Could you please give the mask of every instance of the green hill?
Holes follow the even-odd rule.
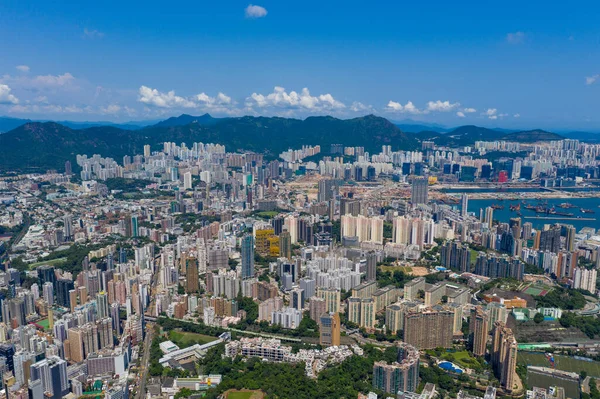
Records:
[[[196,122],[184,125],[160,126],[156,125],[137,130],[126,130],[114,127],[101,126],[84,129],[72,129],[56,123],[28,123],[0,136],[0,170],[43,171],[49,169],[63,170],[65,161],[69,160],[73,162],[77,154],[98,154],[104,157],[111,157],[120,162],[123,155],[143,154],[143,145],[148,144],[157,151],[165,141],[190,144],[194,142],[217,143],[225,145],[228,151],[248,150],[263,153],[268,157],[274,158],[281,152],[291,148],[297,149],[304,145],[322,145],[322,152],[328,152],[330,144],[339,143],[349,146],[364,146],[368,152],[380,151],[382,145],[391,145],[394,150],[400,149],[411,150],[417,148],[418,142],[413,136],[407,135],[386,119],[370,115],[365,117],[343,120],[327,116],[321,117],[310,117],[304,120],[273,117],[251,117],[212,119],[208,125]]]

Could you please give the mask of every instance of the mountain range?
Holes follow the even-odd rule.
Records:
[[[342,144],[346,146],[361,146],[371,153],[380,151],[382,145],[391,145],[393,149],[413,150],[420,148],[421,141],[430,140],[441,146],[464,146],[473,145],[475,141],[506,140],[524,142],[559,140],[564,136],[542,130],[520,131],[509,131],[468,125],[442,132],[426,130],[415,133],[406,133],[396,124],[384,118],[372,115],[345,120],[327,116],[309,117],[303,120],[277,117],[262,117],[214,118],[208,114],[193,116],[184,114],[148,126],[133,128],[134,124],[88,126],[84,124],[67,125],[55,122],[36,122],[28,121],[0,135],[0,170],[41,171],[52,169],[63,170],[65,161],[70,160],[73,164],[77,154],[100,155],[113,158],[120,162],[123,156],[143,153],[143,145],[150,144],[153,150],[159,150],[165,141],[190,144],[194,142],[217,143],[225,145],[228,151],[253,151],[263,153],[269,159],[288,149],[298,149],[305,145],[321,145],[321,153],[328,154],[331,144]],[[437,127],[430,125],[421,125],[430,129]]]

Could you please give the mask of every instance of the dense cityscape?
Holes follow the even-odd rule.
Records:
[[[333,0],[276,1],[88,1],[0,0],[0,399],[600,399],[600,2],[432,0],[426,2]]]
[[[1,287],[0,362],[5,398],[157,398],[206,397],[285,397],[406,398],[566,398],[595,397],[600,370],[600,329],[597,270],[600,263],[600,238],[594,209],[576,205],[583,201],[597,205],[600,145],[565,139],[533,143],[478,141],[472,146],[453,148],[422,139],[420,150],[406,151],[387,145],[371,155],[363,147],[306,145],[269,158],[260,153],[236,151],[218,143],[165,143],[116,160],[96,154],[78,154],[60,170],[25,174],[7,170],[0,179]]]

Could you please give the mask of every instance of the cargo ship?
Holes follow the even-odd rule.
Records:
[[[491,204],[491,208],[495,210],[500,210],[504,209],[504,206],[502,205],[493,204],[492,206]]]
[[[595,211],[591,209],[586,209],[582,208],[581,207],[580,212],[585,214],[588,213],[592,214],[596,212]]]
[[[510,210],[513,211],[518,211],[516,212],[520,211],[521,207],[521,204],[520,203],[516,205],[510,205]]]

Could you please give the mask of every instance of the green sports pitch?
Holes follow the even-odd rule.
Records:
[[[554,355],[555,363],[555,368],[559,370],[578,373],[578,374],[584,371],[589,375],[595,377],[600,378],[600,362],[594,361],[588,361],[576,359],[572,357],[559,355]],[[518,354],[518,363],[523,365],[534,366],[551,367],[551,365],[545,354],[537,352],[526,352],[520,351]]]

